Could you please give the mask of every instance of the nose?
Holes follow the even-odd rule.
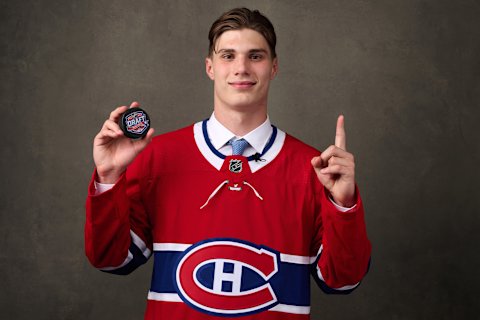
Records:
[[[235,58],[235,63],[234,67],[235,75],[248,75],[249,73],[249,64],[250,62],[247,56],[241,55],[242,56],[238,56],[236,60]]]

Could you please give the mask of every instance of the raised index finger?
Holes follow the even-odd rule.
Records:
[[[344,116],[340,115],[337,120],[336,132],[335,141],[335,146],[341,149],[346,150],[346,135],[344,125]]]

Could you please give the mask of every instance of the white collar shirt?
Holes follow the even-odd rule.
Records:
[[[237,136],[220,123],[216,118],[214,112],[207,123],[207,129],[210,140],[215,149],[225,155],[232,155],[232,147],[228,142],[244,138],[250,145],[245,150],[243,155],[247,157],[257,153],[261,154],[271,137],[273,130],[269,117],[259,126],[245,135],[243,136]]]

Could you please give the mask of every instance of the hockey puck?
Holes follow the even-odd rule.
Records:
[[[119,125],[123,132],[125,136],[134,139],[140,139],[144,137],[147,133],[150,126],[150,120],[148,115],[142,108],[134,107],[129,109],[123,114],[119,120]]]

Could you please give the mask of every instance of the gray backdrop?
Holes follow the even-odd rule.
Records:
[[[91,141],[112,108],[138,99],[149,112],[158,134],[182,127],[209,116],[212,109],[212,84],[204,72],[208,28],[215,18],[231,7],[244,5],[262,10],[273,22],[277,30],[280,72],[271,89],[270,118],[287,132],[322,150],[334,141],[336,115],[345,113],[349,149],[356,155],[358,180],[366,205],[369,236],[373,244],[372,268],[359,289],[349,296],[326,296],[315,286],[312,298],[312,319],[471,319],[478,311],[480,258],[478,252],[480,153],[480,5],[478,1],[422,0],[372,1],[93,1],[0,1],[1,104],[2,134],[0,224],[0,318],[5,319],[142,319],[152,266],[151,261],[127,278],[100,273],[86,262],[83,244],[84,202],[92,170]]]

